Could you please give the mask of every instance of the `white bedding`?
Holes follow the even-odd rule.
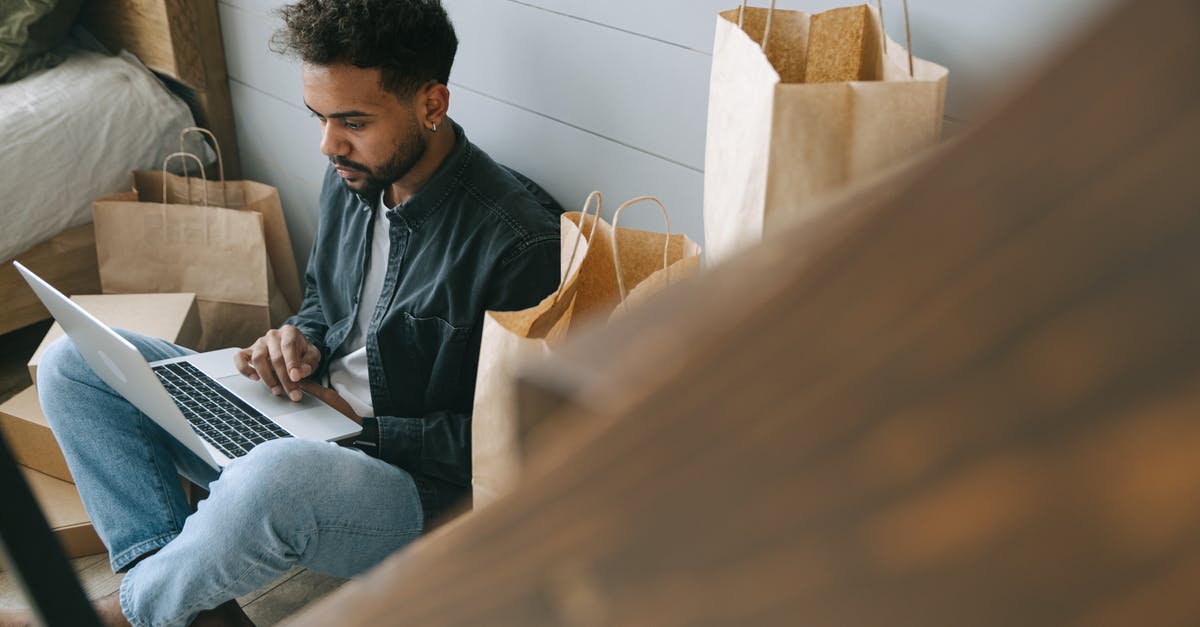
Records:
[[[132,55],[107,56],[79,49],[57,67],[0,87],[0,260],[6,260],[65,229],[91,221],[91,202],[99,196],[130,189],[132,169],[159,169],[165,156],[178,149],[178,131],[194,124],[187,106],[169,91]]]

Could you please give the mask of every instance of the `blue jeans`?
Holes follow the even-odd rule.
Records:
[[[267,585],[295,565],[345,579],[368,569],[416,538],[422,532],[422,510],[415,484],[407,472],[360,451],[331,444],[286,438],[260,445],[219,472],[212,469],[114,391],[97,376],[66,337],[46,350],[38,368],[39,398],[48,421],[61,446],[89,516],[109,552],[113,572],[128,569],[120,588],[121,609],[134,625],[187,625],[199,612]],[[162,340],[121,332],[150,362],[192,352]],[[180,474],[211,492],[192,514],[179,478]]]

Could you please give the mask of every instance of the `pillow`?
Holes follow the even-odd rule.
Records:
[[[83,0],[0,0],[0,37],[0,82],[13,82],[35,71],[57,65],[62,58],[50,51],[63,40],[78,14]]]

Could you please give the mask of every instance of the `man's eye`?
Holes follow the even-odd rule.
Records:
[[[356,123],[348,121],[344,122],[346,128],[350,130],[360,130],[366,125],[363,123]]]

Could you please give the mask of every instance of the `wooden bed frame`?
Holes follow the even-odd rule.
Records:
[[[211,129],[221,144],[226,176],[233,179],[240,178],[240,166],[216,0],[84,0],[78,22],[110,50],[125,49],[136,55],[144,64],[167,81],[188,102],[199,125]],[[92,224],[70,229],[14,257],[67,293],[100,293],[100,288]],[[45,319],[50,316],[9,262],[0,265],[0,335]]]

